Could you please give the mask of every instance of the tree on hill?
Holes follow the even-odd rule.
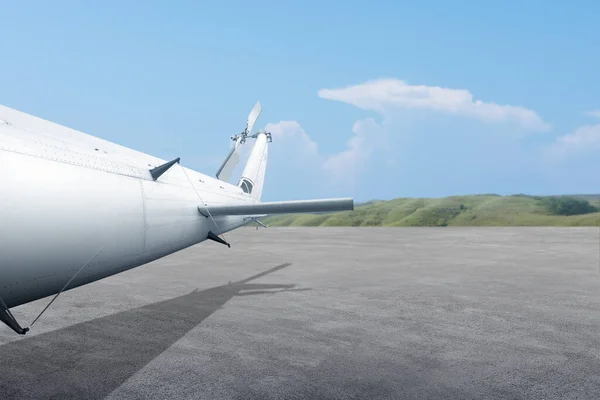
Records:
[[[573,198],[575,197],[544,197],[541,201],[550,214],[555,215],[561,215],[565,216],[586,214],[590,213],[597,212],[598,208],[590,204],[588,200]]]

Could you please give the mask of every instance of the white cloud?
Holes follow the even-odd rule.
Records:
[[[333,89],[322,89],[317,93],[321,98],[341,101],[364,109],[376,111],[383,115],[387,115],[395,109],[421,109],[439,111],[459,115],[473,117],[488,122],[515,122],[525,129],[533,131],[550,131],[552,127],[533,111],[520,106],[502,105],[473,99],[473,95],[468,90],[419,85],[410,85],[398,79],[379,79],[343,88]]]
[[[355,178],[361,171],[376,146],[385,140],[385,129],[373,119],[358,120],[351,129],[354,134],[346,143],[346,149],[338,153],[326,155],[320,153],[317,145],[305,131],[297,121],[281,121],[277,123],[270,123],[266,125],[265,130],[273,135],[273,148],[280,147],[278,151],[286,155],[286,160],[290,163],[297,161],[305,165],[310,164],[328,175],[331,183],[344,185],[353,183]]]
[[[310,156],[309,157],[318,155],[318,147],[297,121],[281,121],[277,123],[270,123],[265,126],[265,131],[270,132],[276,145],[280,143],[284,145],[289,145],[294,151],[292,153],[298,155],[299,152],[302,157]]]
[[[348,140],[346,150],[337,154],[328,156],[324,163],[323,167],[335,181],[342,183],[352,183],[354,179],[363,169],[368,159],[372,154],[377,143],[385,139],[385,129],[373,119],[369,118],[364,120],[357,121],[353,126],[352,131],[355,135]]]
[[[547,149],[547,155],[551,156],[555,160],[569,157],[585,155],[587,153],[597,153],[600,149],[600,124],[594,125],[587,125],[580,127],[572,133],[557,138],[555,142]]]
[[[402,110],[422,110],[472,118],[489,123],[511,123],[520,128],[530,131],[548,131],[552,127],[533,111],[523,107],[497,104],[474,99],[469,91],[438,87],[409,85],[397,79],[381,79],[343,88],[319,90],[318,94],[321,98],[345,102],[360,108],[377,112],[383,117],[381,122],[369,118],[356,121],[346,142],[344,149],[335,153],[325,154],[315,140],[321,132],[312,132],[312,138],[297,121],[283,121],[267,124],[264,129],[273,134],[273,160],[280,170],[290,168],[303,176],[328,177],[321,182],[330,190],[335,186],[342,187],[346,190],[354,184],[366,170],[373,158],[380,157],[383,164],[396,169],[399,147],[406,157],[409,148],[415,151],[416,143],[426,143],[421,140],[408,139],[408,133],[416,129],[423,129],[427,132],[438,129],[441,125],[412,126],[404,117],[399,125],[395,114]],[[491,135],[497,140],[504,141],[506,136]],[[313,182],[314,178],[306,178]]]
[[[585,113],[586,115],[598,118],[600,118],[600,110],[593,110]]]

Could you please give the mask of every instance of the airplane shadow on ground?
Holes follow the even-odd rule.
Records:
[[[296,285],[282,284],[253,284],[249,282],[292,265],[287,263],[275,267],[246,279],[201,291],[196,290],[186,295],[81,323],[0,346],[0,398],[6,399],[11,398],[75,398],[96,399],[105,397],[138,371],[155,358],[235,296],[271,293],[292,290],[311,290],[307,289],[293,289]]]

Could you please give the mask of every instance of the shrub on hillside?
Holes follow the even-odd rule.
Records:
[[[597,212],[598,208],[590,204],[588,200],[573,198],[575,197],[546,197],[541,200],[542,205],[547,209],[550,214],[555,215],[560,215],[564,216],[585,214]]]

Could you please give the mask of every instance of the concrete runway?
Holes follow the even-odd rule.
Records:
[[[232,248],[209,242],[102,281],[63,293],[24,338],[0,326],[0,398],[175,399],[582,399],[600,398],[600,244],[598,228],[275,228],[257,230],[246,228],[225,235]],[[28,325],[50,300],[46,299],[15,308],[12,313],[24,326]]]

